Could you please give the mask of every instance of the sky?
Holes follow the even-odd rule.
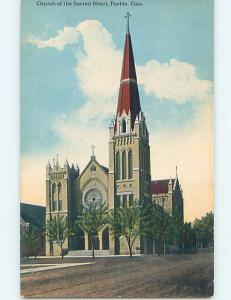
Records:
[[[59,160],[61,165],[67,157],[70,163],[78,163],[81,171],[89,161],[91,153],[91,144],[95,145],[96,158],[102,164],[108,167],[108,156],[109,124],[116,112],[119,84],[126,27],[125,15],[128,10],[131,14],[130,27],[142,109],[145,115],[150,135],[152,179],[175,177],[175,167],[178,167],[179,180],[183,190],[185,221],[191,221],[213,209],[213,2],[206,0],[151,0],[138,1],[143,5],[137,6],[73,6],[67,7],[56,5],[61,1],[54,1],[55,6],[36,5],[37,1],[23,0],[21,6],[21,202],[45,205],[45,168],[47,161],[59,154]]]

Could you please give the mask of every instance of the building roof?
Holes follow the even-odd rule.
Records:
[[[21,217],[24,221],[28,223],[37,229],[38,229],[42,230],[45,225],[45,221],[46,207],[44,206],[35,205],[31,204],[24,203],[20,203],[20,211]]]
[[[106,167],[102,165],[100,165],[104,170],[107,174],[109,171],[110,170]]]
[[[170,179],[169,177],[168,179],[156,180],[152,181],[151,184],[151,193],[153,194],[157,194],[168,193],[168,186]],[[174,187],[175,179],[171,179],[172,180],[172,184]]]
[[[121,116],[125,112],[126,114],[131,113],[131,126],[133,129],[135,120],[141,110],[139,95],[137,81],[135,66],[131,38],[130,33],[131,32],[127,31],[125,41],[123,61],[122,67],[120,87],[119,94],[117,110],[117,115]]]

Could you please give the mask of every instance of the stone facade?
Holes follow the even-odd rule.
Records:
[[[181,186],[180,187],[178,176],[176,171],[176,175],[175,179],[167,178],[169,179],[156,180],[152,181],[151,184],[152,198],[152,202],[159,205],[163,207],[165,211],[172,215],[175,210],[184,221],[183,193]]]

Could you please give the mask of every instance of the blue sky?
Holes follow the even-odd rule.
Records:
[[[199,216],[212,209],[213,190],[212,186],[213,154],[212,148],[213,50],[213,1],[203,0],[142,0],[143,6],[115,7],[78,7],[36,6],[36,1],[23,0],[21,11],[21,140],[22,168],[22,201],[45,204],[44,177],[44,164],[58,152],[62,160],[66,157],[84,167],[88,161],[90,153],[90,145],[95,143],[97,157],[100,163],[108,164],[107,144],[108,140],[108,125],[116,110],[120,74],[126,27],[125,15],[128,10],[131,14],[130,28],[137,71],[142,110],[145,114],[150,135],[152,172],[152,178],[174,177],[177,164],[186,200],[186,213],[188,219]],[[203,173],[203,179],[198,175]]]
[[[54,146],[58,140],[58,136],[50,128],[53,121],[61,115],[68,114],[82,104],[85,100],[84,95],[78,85],[78,79],[75,75],[75,59],[76,45],[68,45],[62,52],[52,48],[39,49],[34,45],[24,42],[30,33],[43,39],[54,36],[65,26],[75,26],[82,21],[87,19],[98,20],[112,34],[113,40],[117,48],[122,50],[124,45],[125,25],[124,15],[126,14],[127,8],[106,7],[100,8],[87,7],[83,8],[45,7],[36,6],[35,1],[22,1],[21,37],[22,41],[21,53],[22,63],[21,72],[22,110],[21,127],[21,144],[23,153],[42,152]],[[201,79],[213,80],[213,67],[212,63],[213,47],[212,15],[213,11],[212,1],[187,1],[171,0],[153,1],[145,0],[142,7],[128,7],[132,15],[131,22],[131,31],[136,64],[145,64],[151,57],[162,63],[168,62],[172,58],[192,64],[196,67],[198,75]],[[190,102],[182,104],[174,103],[167,101],[161,101],[157,98],[153,105],[150,125],[154,127],[161,126],[168,127],[181,126],[194,112],[193,106]],[[150,111],[148,103],[148,95],[144,95],[142,87],[140,87],[141,98],[147,98],[141,102],[144,111]]]

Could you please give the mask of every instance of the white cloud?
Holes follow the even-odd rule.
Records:
[[[46,40],[39,39],[32,36],[27,38],[27,42],[37,45],[38,48],[53,47],[61,51],[67,45],[73,43],[79,43],[81,37],[83,44],[83,50],[80,56],[79,49],[76,56],[76,68],[77,82],[87,98],[87,108],[89,108],[89,104],[96,106],[101,105],[102,115],[103,116],[113,113],[114,102],[118,91],[122,57],[122,52],[116,48],[111,35],[98,20],[86,20],[73,27],[64,27],[64,29],[59,31],[57,36]],[[169,62],[161,64],[157,61],[152,59],[142,66],[137,66],[138,81],[140,85],[143,85],[144,89],[147,94],[154,94],[161,99],[167,99],[182,103],[189,100],[198,101],[205,101],[212,98],[213,82],[206,80],[199,79],[195,66],[172,58]]]
[[[50,47],[55,48],[58,50],[63,50],[66,45],[76,43],[78,39],[79,34],[76,28],[70,27],[64,27],[64,29],[59,31],[58,30],[58,35],[55,37],[47,39],[49,40],[44,40],[34,37],[36,36],[31,35],[27,37],[26,41],[37,46],[39,48],[43,48]]]
[[[75,27],[65,27],[63,31],[59,31],[57,36],[46,40],[31,37],[26,40],[40,48],[51,47],[61,50],[69,43],[78,43],[82,38],[83,48],[80,55],[76,55],[76,68],[77,81],[85,96],[85,102],[83,106],[69,116],[64,116],[54,123],[54,129],[60,138],[60,144],[55,148],[54,153],[47,153],[43,156],[36,157],[25,157],[22,166],[22,199],[30,199],[38,203],[44,202],[44,191],[45,161],[58,152],[62,158],[68,157],[70,161],[78,162],[82,170],[90,158],[90,144],[96,144],[96,155],[99,162],[108,166],[108,129],[101,121],[115,114],[122,58],[122,52],[116,48],[111,35],[98,21],[87,20],[80,23]],[[173,129],[169,132],[162,131],[154,134],[149,127],[151,146],[152,176],[157,178],[173,176],[176,163],[178,165],[180,180],[183,186],[186,204],[186,219],[201,215],[212,208],[212,185],[211,181],[212,167],[212,138],[210,105],[207,100],[211,99],[212,87],[212,82],[200,79],[197,74],[195,66],[172,59],[168,63],[162,64],[152,59],[143,66],[137,66],[138,80],[147,94],[154,94],[162,99],[167,99],[182,103],[189,100],[194,100],[198,113],[196,118],[184,128],[179,129],[176,133]],[[35,200],[34,189],[38,190]],[[33,191],[29,188],[33,185]]]
[[[44,40],[31,36],[27,37],[27,42],[35,45],[39,48],[52,47],[62,51],[66,45],[79,42],[79,38],[81,37],[83,42],[83,51],[80,53],[77,49],[76,62],[76,69],[77,81],[79,86],[87,97],[87,100],[84,107],[82,107],[79,116],[83,119],[87,116],[91,115],[92,118],[106,118],[114,113],[116,102],[116,97],[119,85],[120,71],[121,67],[122,55],[121,51],[116,48],[111,35],[102,25],[100,22],[93,20],[87,20],[80,23],[75,27],[66,27],[62,30],[58,31],[58,36]]]
[[[183,193],[185,201],[185,214],[186,220],[192,220],[197,216],[202,216],[207,212],[213,210],[213,114],[211,104],[204,104],[201,108],[200,112],[190,125],[177,131],[164,131],[150,134],[152,178],[167,178],[170,176],[175,177],[175,166],[178,166],[179,179],[183,189]]]
[[[76,70],[77,75],[80,82],[80,86],[86,95],[92,99],[100,97],[107,99],[115,96],[119,85],[119,77],[121,66],[122,56],[121,52],[117,50],[113,42],[111,34],[97,21],[84,21],[77,26],[78,29],[82,36],[83,40],[85,56],[80,59],[77,63]]]
[[[173,100],[177,102],[182,103],[188,100],[206,100],[211,99],[212,87],[212,82],[207,80],[203,80],[199,79],[196,70],[195,66],[187,63],[178,61],[175,59],[171,59],[169,63],[160,64],[157,60],[150,60],[143,66],[138,66],[137,70],[139,81],[139,83],[143,85],[144,89],[147,94],[154,94],[161,99],[166,99]]]

